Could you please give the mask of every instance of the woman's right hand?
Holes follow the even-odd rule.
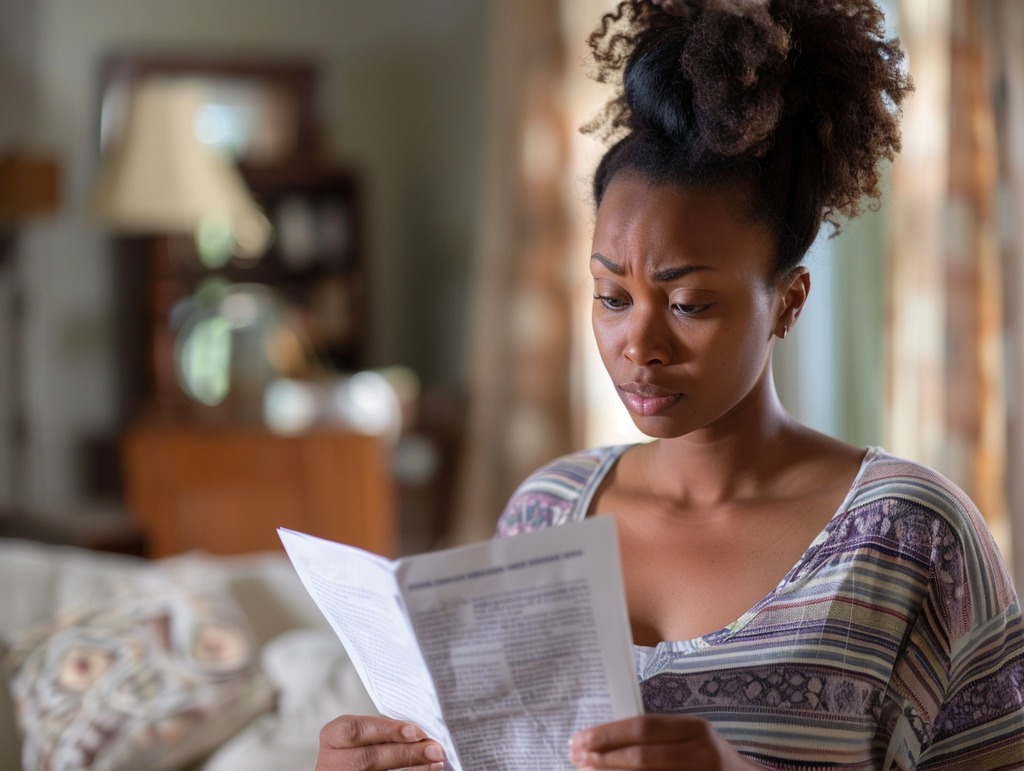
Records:
[[[375,716],[356,716],[344,715],[328,723],[321,731],[316,771],[391,771],[395,769],[408,769],[412,771],[444,771],[443,752],[440,743],[428,738],[423,730],[413,723]]]

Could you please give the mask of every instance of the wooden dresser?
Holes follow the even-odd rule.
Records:
[[[281,548],[275,529],[282,526],[349,544],[386,556],[394,556],[396,542],[394,500],[387,448],[379,438],[335,430],[324,430],[291,437],[272,434],[262,429],[153,424],[136,426],[124,436],[123,451],[127,503],[148,538],[148,556],[159,557],[195,549],[226,555]]]

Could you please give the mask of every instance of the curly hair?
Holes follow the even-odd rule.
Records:
[[[768,225],[778,236],[777,270],[782,273],[798,265],[826,220],[839,233],[841,219],[860,215],[865,198],[875,210],[880,198],[880,160],[892,160],[900,149],[901,104],[914,87],[902,66],[904,55],[897,39],[884,39],[883,13],[869,0],[622,0],[588,38],[599,82],[621,82],[620,93],[582,130],[613,142],[595,171],[592,190],[598,206],[611,179],[625,169],[653,182],[701,186],[746,186],[751,192],[749,215]]]

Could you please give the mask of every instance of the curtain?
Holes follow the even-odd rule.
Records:
[[[1003,96],[1010,57],[1018,56],[1005,27],[1024,12],[1020,3],[997,0],[901,0],[901,30],[916,88],[904,115],[904,151],[894,166],[889,245],[889,332],[886,443],[892,451],[933,466],[959,484],[976,501],[1009,561],[1012,555],[1010,511],[1021,509],[1010,504],[1007,465],[1013,422],[1007,401],[1011,312],[1021,301],[1020,289],[1008,281],[1020,254],[1011,259],[1007,222],[999,215],[1006,184],[1006,138],[1024,130],[1006,111]]]
[[[454,524],[448,540],[460,544],[490,537],[503,505],[517,484],[538,466],[570,450],[574,446],[571,401],[572,318],[568,272],[571,232],[565,189],[570,126],[563,105],[565,56],[561,34],[559,0],[498,1],[490,3],[488,121],[482,192],[484,206],[477,239],[469,361],[470,396]]]
[[[992,36],[996,71],[996,125],[1000,188],[1000,222],[1005,320],[1007,334],[1008,370],[1006,375],[1008,403],[1007,456],[1009,506],[1017,585],[1024,589],[1024,45],[1024,5],[1018,0],[998,0],[989,19],[989,30]]]

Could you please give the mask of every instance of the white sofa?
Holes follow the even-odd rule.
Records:
[[[237,557],[204,557],[216,566],[229,593],[246,618],[257,648],[256,664],[273,697],[230,736],[217,740],[217,746],[183,763],[184,767],[206,771],[285,771],[314,767],[319,729],[328,720],[341,713],[373,713],[373,706],[337,639],[305,591],[282,551]],[[23,636],[25,631],[51,620],[59,611],[103,604],[112,594],[112,586],[138,580],[162,562],[13,539],[0,539],[0,643]],[[22,767],[15,719],[6,674],[0,693],[0,771],[15,771]]]

